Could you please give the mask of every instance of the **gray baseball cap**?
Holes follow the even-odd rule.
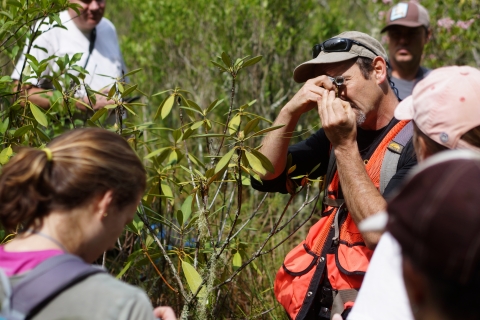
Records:
[[[345,61],[359,57],[364,57],[373,59],[377,56],[380,56],[387,61],[388,57],[386,52],[380,42],[367,34],[356,31],[349,31],[339,34],[331,39],[340,38],[350,39],[362,44],[361,46],[354,43],[348,51],[338,52],[325,52],[322,50],[318,56],[313,59],[303,63],[296,67],[294,71],[293,78],[297,83],[301,83],[317,76],[314,72],[313,65],[324,64],[328,64]]]

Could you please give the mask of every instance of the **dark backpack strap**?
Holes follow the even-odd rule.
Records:
[[[399,160],[404,148],[409,141],[413,135],[413,122],[411,121],[403,127],[389,144],[385,153],[380,173],[380,185],[379,190],[382,195],[391,179],[394,175],[396,173]]]
[[[341,206],[345,203],[345,199],[334,199],[328,198],[328,189],[337,169],[336,160],[336,159],[333,147],[332,147],[330,151],[329,161],[326,174],[325,177],[324,190],[323,203],[324,209],[326,205],[327,206],[335,207],[337,208]],[[322,214],[323,212],[325,210],[322,210]]]
[[[105,271],[99,267],[95,267],[86,263],[78,257],[70,254],[64,254],[55,256],[44,261],[32,270],[20,281],[14,286],[12,286],[12,293],[10,303],[10,307],[13,314],[20,315],[24,315],[25,319],[29,319],[50,302],[54,298],[63,291],[91,275]]]
[[[83,67],[85,69],[88,64],[90,57],[94,49],[96,37],[96,28],[95,28],[91,31],[90,35],[89,44],[89,49],[87,58],[85,63]]]

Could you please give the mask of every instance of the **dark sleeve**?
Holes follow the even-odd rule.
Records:
[[[417,160],[414,149],[412,139],[410,139],[405,148],[399,159],[397,167],[397,171],[390,181],[385,189],[384,198],[388,200],[390,198],[397,192],[395,192],[402,184],[404,179],[407,175],[411,169],[413,167],[417,164]]]
[[[325,134],[324,130],[320,129],[314,134],[305,140],[291,146],[287,149],[292,158],[292,162],[291,166],[296,165],[295,171],[291,173],[291,177],[309,174],[312,169],[319,164],[320,164],[319,168],[308,177],[316,178],[325,174],[327,169],[329,156],[330,143]],[[271,180],[262,180],[262,184],[251,176],[251,184],[254,189],[266,192],[274,192],[287,193],[286,184],[287,172],[288,168],[285,168],[284,172],[276,178]]]

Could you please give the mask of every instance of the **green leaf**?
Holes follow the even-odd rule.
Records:
[[[45,127],[49,126],[48,125],[48,121],[47,118],[43,112],[34,104],[30,101],[29,102],[30,110],[31,110],[34,117],[37,121],[40,124]]]
[[[227,166],[230,161],[236,149],[237,148],[232,148],[231,150],[220,159],[215,168],[215,173],[217,173],[222,170]]]
[[[38,136],[43,140],[48,142],[49,141],[51,140],[49,136],[43,131],[40,128],[36,127],[35,130],[36,131]]]
[[[203,111],[199,105],[198,107],[198,104],[191,100],[187,100],[189,99],[185,100],[186,103],[188,107],[192,108],[195,111],[203,115]]]
[[[10,146],[8,147],[3,149],[0,153],[0,164],[4,165],[5,164],[7,163],[10,157],[13,153],[13,151],[11,147]]]
[[[321,163],[317,164],[309,173],[310,176],[312,173],[313,173],[320,167]]]
[[[167,165],[173,165],[177,163],[178,161],[178,155],[176,151],[177,150],[172,150],[172,152],[171,152],[168,160]]]
[[[169,90],[162,91],[154,94],[150,96],[152,97],[156,96],[161,95],[167,92],[171,91],[173,91],[169,89]]]
[[[177,220],[180,226],[182,226],[184,221],[183,214],[181,210],[177,210],[176,216],[177,218]]]
[[[52,82],[56,90],[59,90],[57,91],[62,92],[63,90],[62,86],[60,84],[57,79],[53,79]]]
[[[17,129],[14,133],[13,135],[17,138],[25,134],[33,129],[33,125],[27,125]]]
[[[108,109],[102,108],[95,112],[95,114],[89,119],[93,122],[94,122],[101,118],[104,114],[108,113]]]
[[[192,294],[196,293],[202,282],[202,279],[200,275],[192,265],[185,261],[182,261],[182,268],[186,279],[191,291],[192,291]],[[204,287],[198,292],[198,297],[202,298],[206,296],[206,292]]]
[[[80,60],[83,54],[84,53],[76,53],[72,56],[71,60],[71,64],[73,64]]]
[[[294,172],[296,168],[296,165],[293,165],[293,166],[289,168],[287,173],[288,175]]]
[[[117,82],[116,85],[117,83],[118,90],[122,95],[124,91],[124,88],[121,82]]]
[[[184,201],[181,207],[181,210],[183,214],[183,221],[186,222],[187,222],[192,212],[193,196],[194,195],[189,195]]]
[[[257,150],[251,149],[252,154],[256,156],[255,157],[259,159],[262,165],[265,169],[271,173],[274,173],[275,170],[273,165],[268,158],[258,151]]]
[[[261,60],[262,60],[262,56],[260,55],[250,59],[243,63],[242,68],[243,68],[253,65],[257,63]]]
[[[175,100],[175,96],[173,93],[165,102],[161,110],[161,118],[164,119],[166,118],[172,109]]]
[[[173,200],[173,194],[172,190],[169,185],[165,183],[161,183],[161,189],[163,193],[167,198],[172,198]]]
[[[164,150],[171,149],[170,147],[163,147],[165,148],[158,149],[150,153],[146,156],[145,155],[144,159],[148,159],[153,157],[163,152]]]
[[[230,134],[234,134],[238,129],[239,125],[240,125],[241,117],[239,114],[236,114],[230,121],[228,127],[229,132]]]
[[[211,60],[211,62],[223,72],[229,71],[228,70],[228,69],[216,62]]]
[[[229,55],[224,52],[222,52],[221,57],[226,66],[230,67],[232,66],[232,62],[230,57],[229,56]]]
[[[127,96],[134,91],[135,91],[138,86],[137,84],[134,85],[125,90],[122,95],[122,98]]]
[[[142,70],[142,68],[138,68],[138,69],[133,70],[125,74],[124,77],[127,77],[132,75]]]
[[[202,121],[198,121],[193,124],[190,128],[191,130],[195,130],[202,126],[204,124],[204,120],[200,120]]]
[[[218,100],[218,99],[214,101],[213,101],[206,110],[206,113],[208,113],[212,111],[224,101],[223,99]]]
[[[245,150],[245,155],[252,169],[259,173],[263,175],[266,174],[266,170],[263,166],[261,162],[258,158],[248,151]]]
[[[247,123],[244,128],[244,134],[247,135],[256,128],[260,120],[259,118],[255,118]]]
[[[238,251],[234,254],[232,264],[233,262],[233,269],[236,270],[241,267],[242,263],[242,260],[241,255]]]
[[[110,99],[111,99],[115,93],[116,91],[116,84],[114,84],[110,89],[107,96],[109,100]]]
[[[277,125],[279,126],[275,126],[271,127],[258,131],[249,137],[253,137],[258,136],[271,131],[276,130],[284,126],[285,125]]]
[[[7,117],[4,121],[0,123],[0,133],[3,134],[5,133],[8,128],[9,122],[9,118]]]

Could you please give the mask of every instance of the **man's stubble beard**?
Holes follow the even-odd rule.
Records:
[[[364,112],[357,109],[356,120],[357,125],[358,127],[362,125],[366,120],[366,114]]]

